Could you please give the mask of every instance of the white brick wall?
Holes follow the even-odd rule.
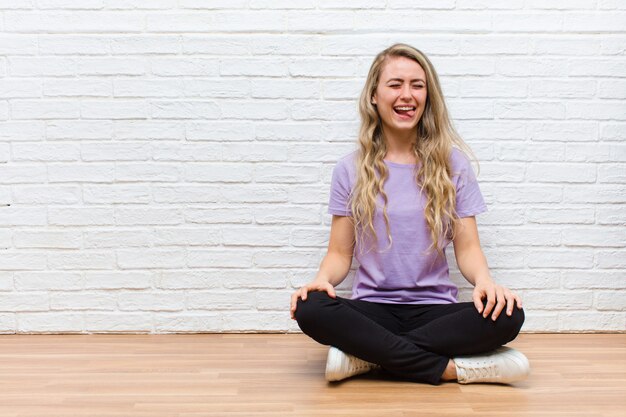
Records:
[[[395,42],[407,42],[425,51],[437,67],[455,124],[481,160],[480,184],[491,211],[478,218],[482,244],[495,277],[524,296],[527,314],[526,331],[625,331],[626,321],[626,2],[611,0],[485,2],[473,0],[411,2],[363,0],[0,0],[0,332],[148,332],[297,331],[287,312],[291,291],[313,278],[327,244],[330,216],[326,214],[330,176],[336,159],[353,149],[358,124],[356,100],[374,54]],[[461,300],[468,300],[470,289],[459,274],[449,250],[453,278],[461,287]],[[352,274],[340,290],[347,296]]]

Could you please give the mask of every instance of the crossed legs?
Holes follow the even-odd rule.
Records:
[[[452,357],[490,351],[507,343],[516,337],[524,321],[524,310],[514,309],[512,316],[502,314],[494,321],[479,314],[472,303],[405,305],[375,303],[338,297],[333,299],[324,292],[310,292],[306,301],[298,300],[295,317],[303,332],[321,344],[334,346],[347,353],[369,362],[380,365],[384,370],[398,377],[412,381],[438,384]]]

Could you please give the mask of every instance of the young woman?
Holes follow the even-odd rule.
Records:
[[[404,44],[396,44],[378,54],[371,67],[359,103],[361,121],[358,150],[340,159],[333,172],[328,212],[333,215],[328,250],[314,281],[302,287],[292,295],[291,314],[304,333],[320,343],[330,346],[326,368],[326,380],[335,381],[376,369],[412,381],[438,384],[442,381],[509,383],[523,379],[529,374],[529,362],[523,354],[504,345],[517,337],[524,320],[521,298],[508,289],[495,283],[491,276],[479,242],[475,216],[487,210],[468,159],[461,150],[472,153],[451,125],[437,75],[429,59],[419,50]],[[445,248],[452,240],[459,271],[474,286],[473,302],[457,303],[457,287],[450,280]],[[334,289],[348,274],[353,256],[359,261],[351,299],[338,297]]]

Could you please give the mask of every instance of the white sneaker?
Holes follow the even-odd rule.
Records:
[[[325,375],[326,381],[337,381],[356,375],[366,373],[380,366],[364,361],[354,356],[347,354],[336,348],[331,346],[328,353]]]
[[[483,382],[504,383],[509,383],[525,379],[530,374],[530,367],[529,362],[525,355],[514,349],[507,347],[501,347],[494,351],[483,354],[475,355],[461,356],[453,358],[456,367],[457,379],[460,384],[479,383]]]

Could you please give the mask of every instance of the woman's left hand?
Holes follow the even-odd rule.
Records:
[[[522,302],[520,297],[507,288],[497,284],[492,279],[486,279],[476,283],[473,293],[473,301],[478,311],[485,318],[492,314],[492,320],[496,320],[506,305],[506,314],[510,317],[516,302],[518,309],[522,309]],[[487,298],[487,302],[483,310],[483,299]]]

